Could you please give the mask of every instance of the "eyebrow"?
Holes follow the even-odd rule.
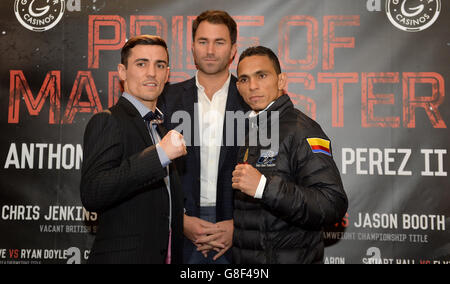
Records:
[[[134,61],[135,63],[140,61],[149,62],[150,62],[150,60],[146,58],[139,58]],[[159,59],[161,60],[156,60],[156,63],[166,63],[164,64],[168,65],[168,62],[165,60]]]
[[[253,75],[255,75],[266,74],[270,72],[266,70],[259,70],[251,74],[243,74],[238,77],[241,78],[245,78],[243,77],[247,78]]]
[[[198,41],[205,40],[221,41],[225,41],[228,39],[224,38],[212,38],[214,39],[203,37],[201,37],[197,39]]]
[[[163,63],[167,65],[168,65],[168,62],[164,60],[156,60],[156,63]]]

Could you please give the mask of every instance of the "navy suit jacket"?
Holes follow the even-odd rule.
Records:
[[[195,110],[198,100],[198,93],[195,76],[189,80],[168,86],[158,100],[158,107],[166,116],[164,123],[167,129],[175,129],[180,123],[171,123],[171,117],[173,113],[180,110],[188,112],[191,118],[191,132],[190,139],[184,133],[186,141],[190,140],[191,144],[187,148],[188,154],[177,161],[177,167],[180,177],[184,193],[186,214],[189,216],[199,217],[200,203],[200,147],[194,143],[198,138],[198,131],[194,131],[195,128],[199,128],[198,118],[193,115],[199,111]],[[233,199],[232,174],[237,163],[238,146],[236,142],[236,132],[237,128],[234,124],[234,142],[233,146],[221,146],[218,173],[216,208],[216,222],[233,219]],[[248,105],[244,101],[238,92],[236,85],[237,78],[231,76],[229,89],[226,106],[226,111],[242,111],[246,113],[249,109]],[[227,137],[227,127],[233,127],[227,124],[226,118],[224,121],[222,145],[226,145]]]

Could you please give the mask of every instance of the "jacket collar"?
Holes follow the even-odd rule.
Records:
[[[265,110],[261,111],[257,114],[253,111],[250,113],[249,118],[251,121],[256,119],[257,120],[261,123],[266,118],[270,120],[271,117],[273,112],[278,112],[280,118],[285,112],[285,111],[289,109],[295,107],[287,94],[284,94],[274,101],[268,105]]]

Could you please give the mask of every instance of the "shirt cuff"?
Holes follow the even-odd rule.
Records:
[[[260,181],[255,194],[254,198],[258,199],[262,199],[265,187],[267,180],[265,176],[263,174],[260,179]]]
[[[158,144],[156,146],[157,151],[162,167],[165,168],[171,163],[171,161],[168,157],[163,148]]]

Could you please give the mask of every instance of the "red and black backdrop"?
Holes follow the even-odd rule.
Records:
[[[349,200],[348,213],[341,222],[325,230],[325,263],[448,263],[450,259],[450,183],[449,179],[450,103],[446,98],[450,77],[450,15],[446,0],[215,0],[158,1],[152,0],[9,0],[0,2],[0,128],[0,263],[85,263],[97,226],[97,214],[83,209],[79,195],[80,171],[83,158],[82,140],[85,126],[92,115],[113,105],[121,93],[116,67],[120,59],[120,49],[127,39],[136,34],[158,34],[168,42],[171,59],[171,83],[192,77],[196,69],[191,55],[192,21],[200,12],[210,9],[227,10],[239,25],[238,51],[242,52],[246,47],[259,44],[270,47],[278,54],[283,69],[288,75],[288,93],[297,107],[319,122],[332,141],[334,157],[340,170]]]

